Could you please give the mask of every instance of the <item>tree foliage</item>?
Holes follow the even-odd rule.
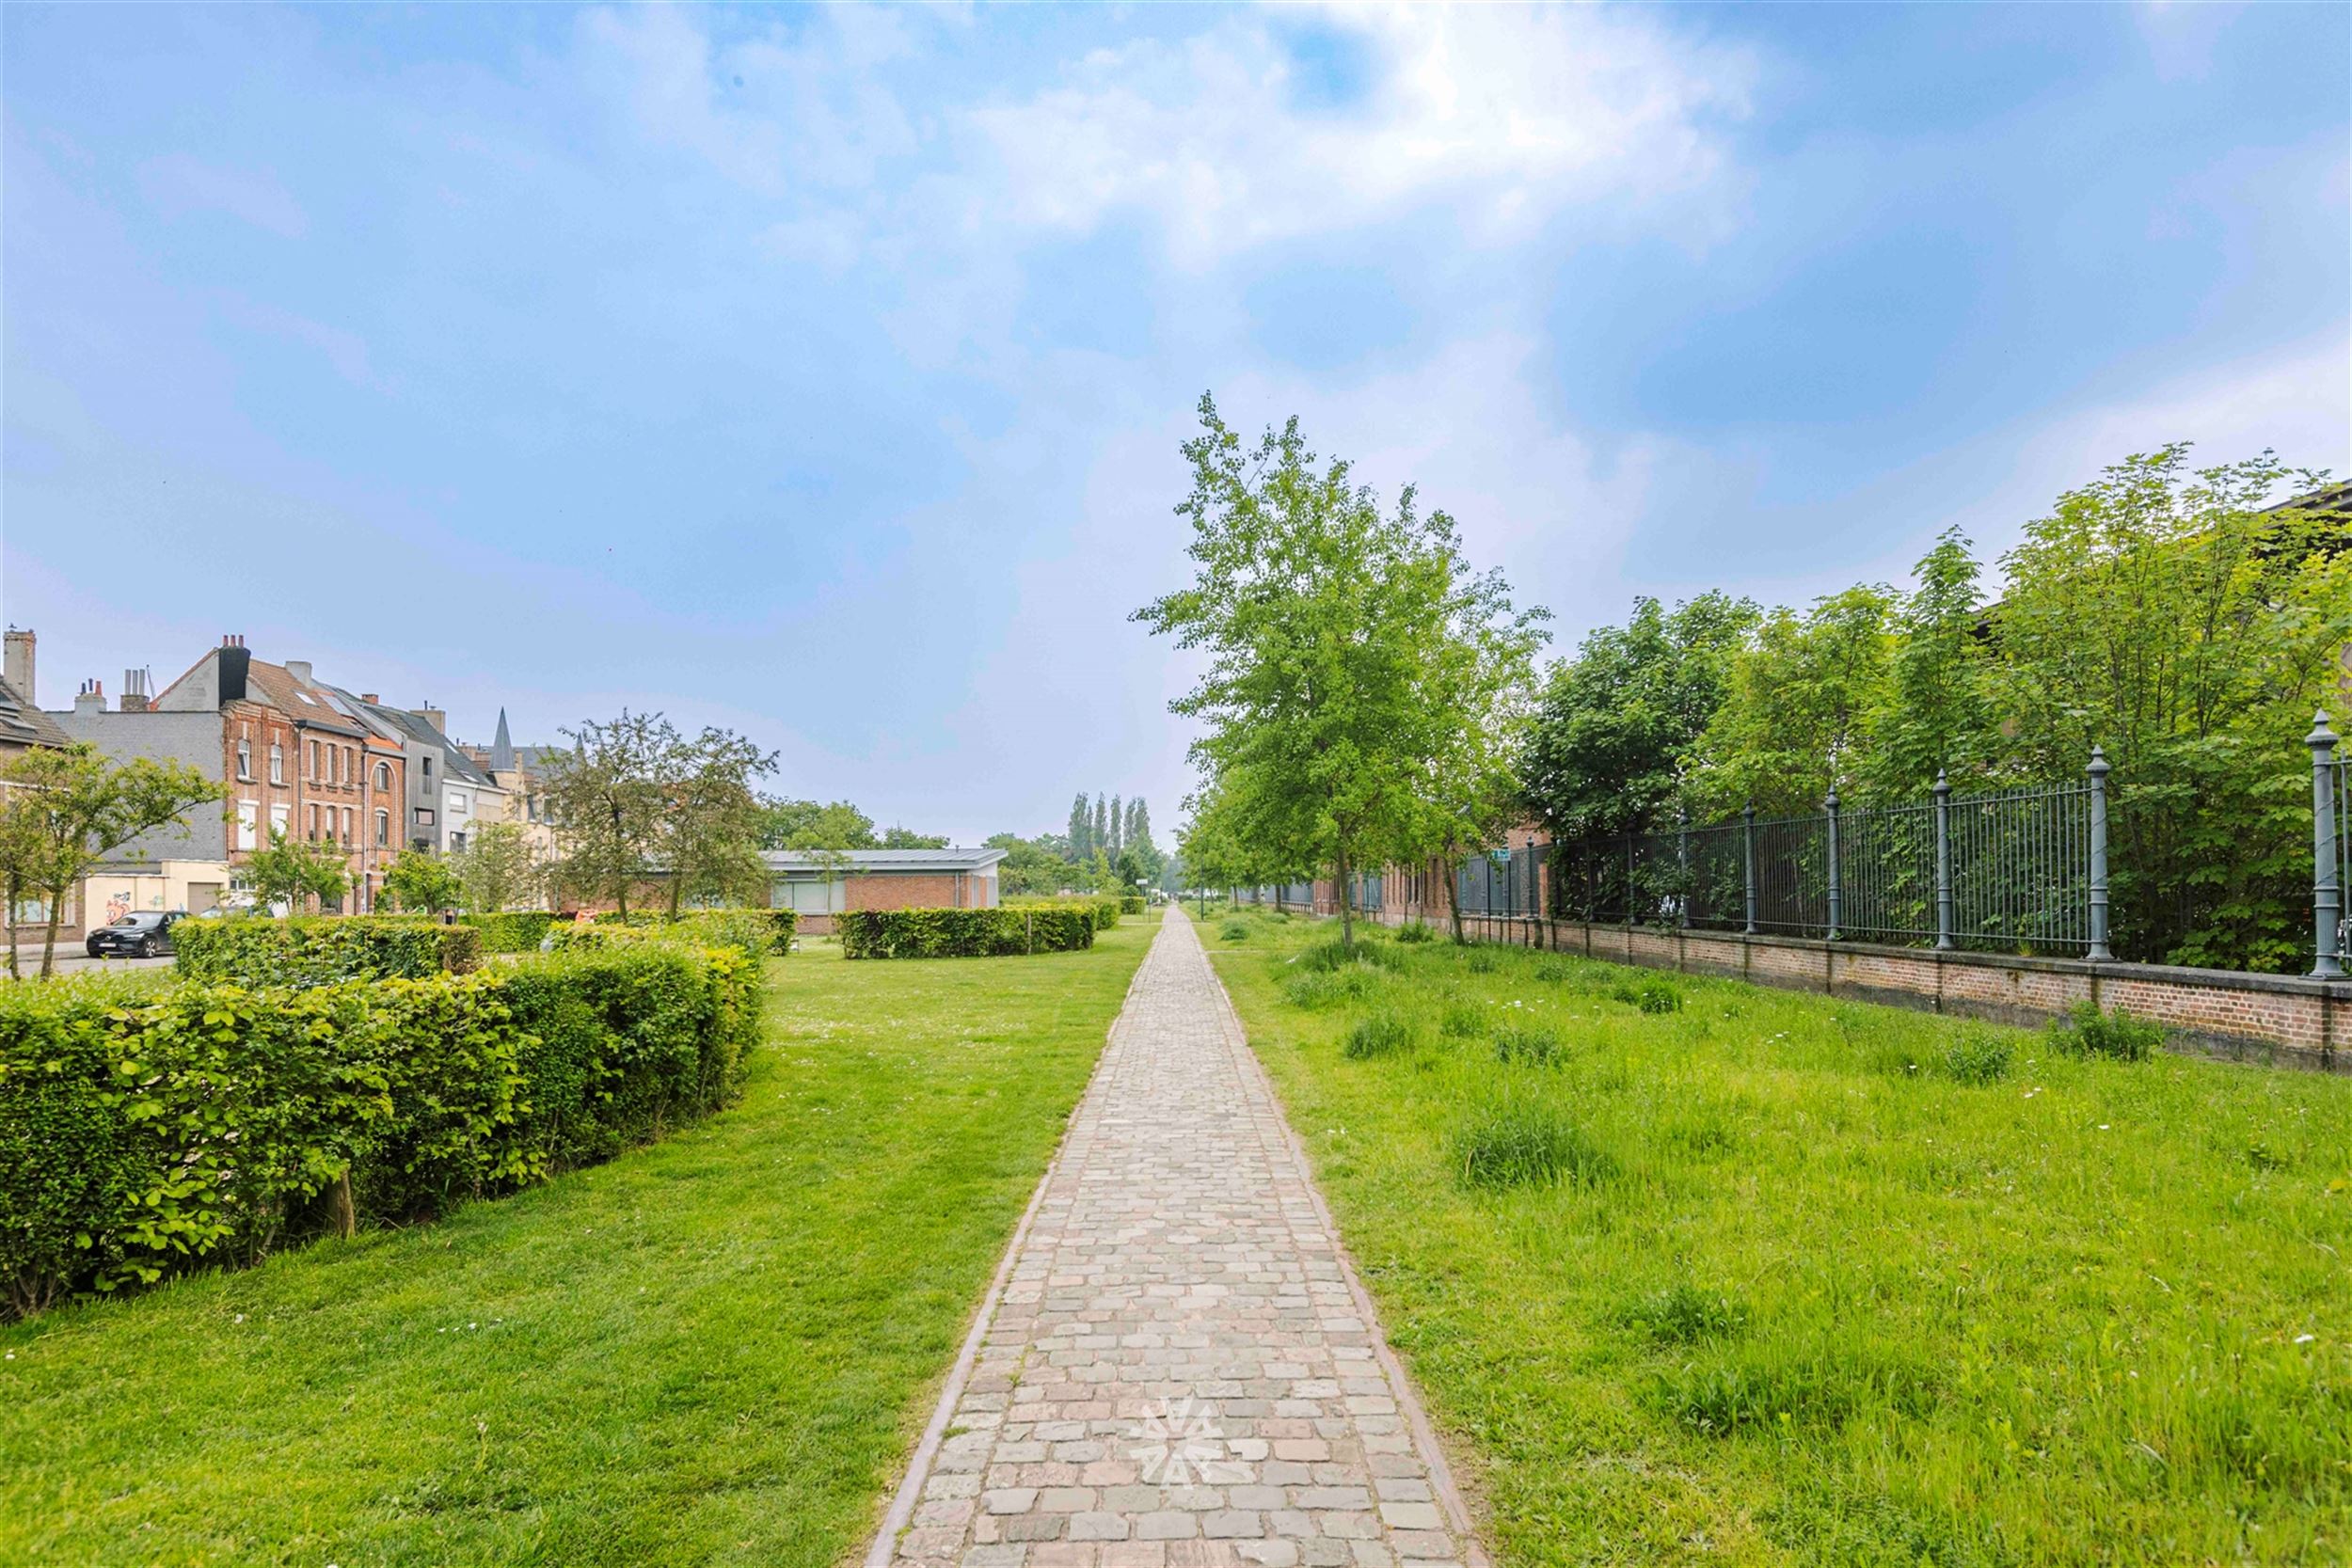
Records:
[[[428,852],[411,847],[399,852],[384,875],[383,895],[395,910],[412,913],[432,913],[456,908],[464,894],[457,877],[447,863]]]
[[[313,906],[340,898],[350,885],[344,851],[330,843],[291,839],[281,831],[273,829],[266,846],[248,854],[242,875],[259,901],[265,905],[286,904],[292,913],[299,914]]]
[[[36,747],[0,765],[0,896],[5,896],[9,928],[9,967],[16,968],[14,927],[17,907],[30,896],[46,903],[41,974],[51,974],[65,898],[108,856],[146,832],[184,822],[190,810],[227,799],[227,789],[186,765],[137,757],[119,762],[104,757],[91,742],[78,741],[63,748]]]
[[[2131,457],[2059,500],[1999,562],[2007,582],[1997,603],[1985,604],[1978,562],[1958,531],[1947,531],[1920,561],[1906,593],[1870,584],[1757,618],[1711,594],[1666,613],[1643,601],[1626,627],[1597,631],[1551,678],[1521,766],[1528,794],[1561,836],[1645,829],[1678,806],[1708,818],[1752,805],[1767,815],[1814,813],[1833,784],[1854,805],[1924,801],[1940,771],[1961,791],[2078,782],[2094,743],[2109,757],[2113,946],[2129,958],[2271,970],[2299,964],[2309,940],[2310,770],[2302,741],[2314,707],[2341,703],[2344,651],[2352,641],[2352,532],[2342,511],[2267,504],[2276,494],[2315,495],[2328,476],[2288,468],[2270,456],[2192,471],[2183,444]]]
[[[448,868],[468,910],[475,913],[497,913],[536,897],[542,891],[547,872],[522,824],[501,822],[478,827],[469,836],[465,849],[453,857]]]
[[[1409,486],[1388,512],[1343,461],[1318,463],[1294,419],[1248,448],[1204,395],[1200,407],[1202,434],[1184,445],[1193,488],[1178,511],[1191,522],[1195,581],[1138,610],[1136,618],[1209,660],[1199,685],[1170,706],[1205,726],[1191,752],[1210,783],[1194,806],[1202,846],[1222,845],[1235,865],[1276,879],[1331,872],[1342,885],[1343,940],[1352,940],[1352,877],[1360,868],[1415,855],[1454,814],[1437,795],[1438,768],[1459,755],[1477,720],[1462,705],[1489,683],[1473,672],[1488,657],[1459,646],[1466,634],[1534,645],[1535,611],[1514,612],[1499,575],[1470,572],[1452,519],[1440,511],[1423,515]],[[1187,838],[1187,860],[1209,865]]]

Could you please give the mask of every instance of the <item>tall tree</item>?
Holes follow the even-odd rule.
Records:
[[[1859,771],[1874,801],[1899,803],[1924,799],[1939,772],[1963,777],[1989,769],[2000,746],[1991,702],[1992,657],[1989,641],[1979,634],[1982,619],[1978,565],[1958,528],[1947,530],[1915,568],[1914,585],[1892,618],[1893,648],[1881,712],[1868,723],[1873,744]]]
[[[2078,780],[2090,745],[2103,745],[2110,761],[2114,931],[2118,950],[2176,963],[2276,970],[2298,964],[2308,952],[2311,796],[2309,759],[2298,743],[2317,705],[2334,705],[2344,676],[2337,660],[2352,635],[2352,556],[2343,514],[2265,506],[2272,494],[2314,492],[2327,476],[2286,468],[2271,455],[2191,472],[2185,443],[2116,464],[2092,483],[2067,493],[2003,560],[2010,589],[1990,617],[1999,648],[1993,695],[2015,769],[2040,781]]]
[[[1110,799],[1107,815],[1108,829],[1107,850],[1115,858],[1125,848],[1125,831],[1124,809],[1120,797],[1115,793]]]
[[[1088,796],[1083,790],[1074,797],[1068,824],[1066,850],[1069,859],[1075,863],[1089,858],[1091,847],[1091,818]]]
[[[1105,800],[1098,793],[1093,800],[1088,846],[1089,857],[1098,851],[1106,855],[1111,847]]]
[[[948,847],[949,841],[946,835],[923,834],[895,824],[882,834],[880,847],[891,849],[941,849]]]
[[[632,713],[625,708],[617,719],[562,732],[576,744],[550,756],[544,796],[565,847],[559,870],[564,882],[589,898],[608,898],[626,917],[631,890],[646,882],[658,869],[673,792],[673,771],[681,736],[660,714]]]
[[[385,873],[382,892],[386,902],[401,912],[430,913],[455,908],[464,896],[464,890],[449,863],[427,851],[411,847],[400,850]]]
[[[1387,514],[1343,460],[1319,465],[1293,420],[1247,449],[1204,395],[1200,407],[1202,434],[1184,446],[1194,483],[1179,513],[1193,524],[1194,583],[1138,610],[1137,618],[1209,658],[1200,682],[1170,706],[1204,726],[1191,752],[1207,776],[1219,836],[1230,838],[1248,863],[1277,876],[1334,873],[1341,888],[1342,941],[1354,941],[1354,873],[1421,843],[1434,819],[1427,797],[1432,758],[1450,755],[1465,716],[1450,704],[1471,685],[1450,669],[1460,626],[1489,611],[1514,618],[1499,577],[1468,574],[1453,520],[1441,512],[1422,515],[1409,486]]]
[[[1750,803],[1769,815],[1818,812],[1830,789],[1851,790],[1870,752],[1872,721],[1885,711],[1893,638],[1890,626],[1896,600],[1891,588],[1864,584],[1820,599],[1804,615],[1779,609],[1765,618],[1752,644],[1733,661],[1727,695],[1698,746],[1691,784],[1693,796],[1715,812],[1731,812]]]
[[[1645,831],[1673,814],[1700,738],[1724,700],[1733,663],[1760,615],[1753,602],[1709,592],[1667,610],[1654,597],[1638,598],[1625,626],[1604,626],[1588,634],[1573,656],[1553,665],[1528,734],[1519,771],[1527,803],[1555,834],[1567,839]]]
[[[813,800],[767,798],[761,801],[760,849],[772,850],[807,847],[812,842],[846,849],[879,847],[872,819],[846,800],[821,805]]]
[[[167,826],[183,825],[190,810],[227,799],[227,789],[188,766],[136,757],[120,763],[105,758],[91,742],[80,741],[63,748],[36,747],[0,765],[0,780],[12,786],[0,792],[0,890],[7,896],[10,971],[14,974],[16,910],[28,895],[46,902],[41,974],[51,975],[64,901],[95,867],[140,834]]]
[[[692,740],[677,739],[660,767],[668,793],[661,855],[667,863],[671,912],[674,916],[686,899],[765,904],[769,872],[758,852],[765,816],[752,784],[775,768],[779,756],[732,731],[707,727]]]

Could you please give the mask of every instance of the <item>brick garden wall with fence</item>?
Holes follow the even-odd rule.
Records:
[[[1396,868],[1359,882],[1351,902],[1374,921],[1448,923],[1447,877],[1470,938],[1557,949],[1606,959],[2032,1024],[2086,1003],[2161,1022],[2177,1046],[2215,1054],[2334,1071],[2352,1071],[2352,981],[2344,978],[2345,888],[2352,880],[2352,775],[2324,712],[2307,738],[2312,768],[2312,872],[2311,974],[2288,976],[2115,960],[2108,942],[2106,762],[2095,747],[2080,783],[1962,796],[1939,778],[1930,802],[1846,812],[1834,792],[1817,816],[1731,822],[1567,843],[1524,842],[1470,858],[1458,867]],[[1321,915],[1338,912],[1339,887],[1327,879],[1239,891],[1241,900]]]

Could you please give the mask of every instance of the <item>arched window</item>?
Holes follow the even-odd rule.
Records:
[[[390,785],[390,776],[388,763],[380,761],[374,767],[374,786],[377,790],[389,792]]]

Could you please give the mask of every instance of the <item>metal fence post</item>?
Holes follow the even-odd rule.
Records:
[[[2109,946],[2109,912],[2106,799],[2106,784],[2110,768],[2101,747],[2094,744],[2086,770],[2090,781],[2090,937],[2087,958],[2091,961],[2108,961],[2113,958]]]
[[[2342,765],[2336,756],[2337,740],[2325,709],[2315,713],[2313,729],[2305,740],[2312,756],[2314,825],[2313,839],[2315,963],[2312,976],[2335,979],[2345,974],[2340,951],[2340,925],[2343,914],[2343,891],[2339,879],[2338,835],[2344,828],[2336,819],[2337,770]]]
[[[1945,771],[1941,768],[1933,788],[1935,812],[1935,840],[1937,950],[1951,950],[1954,946],[1954,899],[1951,880],[1948,807],[1951,788]]]
[[[1629,830],[1625,838],[1625,863],[1626,871],[1624,902],[1625,906],[1624,924],[1629,927],[1634,922],[1633,917],[1634,900],[1633,891],[1634,874],[1634,836]]]
[[[1839,798],[1833,784],[1824,802],[1828,816],[1827,832],[1827,941],[1839,940],[1842,911],[1841,874],[1839,861]]]
[[[1745,905],[1745,935],[1752,936],[1757,933],[1758,893],[1756,875],[1754,832],[1756,811],[1752,804],[1743,807],[1743,861]]]
[[[1691,882],[1688,846],[1688,809],[1677,808],[1677,926],[1687,929],[1691,925]]]

